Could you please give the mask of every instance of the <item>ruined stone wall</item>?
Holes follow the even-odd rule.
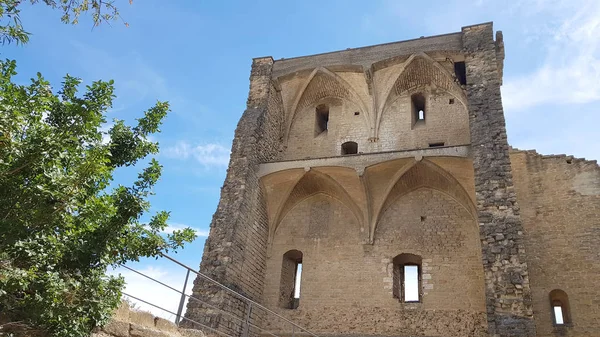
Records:
[[[271,74],[273,61],[270,57],[253,60],[247,108],[236,129],[227,176],[221,191],[221,196],[217,210],[212,218],[210,234],[205,245],[200,271],[231,288],[252,299],[260,301],[262,296],[268,226],[265,203],[262,196],[257,173],[259,163],[278,159],[280,154],[283,117],[280,96],[271,81]],[[240,300],[198,277],[194,282],[193,296],[238,317],[245,317],[248,307]],[[218,329],[223,332],[234,335],[240,334],[243,328],[239,322],[211,308],[204,306],[197,301],[189,301],[185,317]],[[257,322],[262,318],[255,314],[252,318]],[[193,327],[192,323],[185,321],[183,325]]]
[[[472,155],[475,175],[475,187],[480,235],[485,276],[486,300],[490,336],[535,336],[529,274],[523,236],[523,228],[512,179],[512,173],[500,89],[501,78],[498,72],[499,65],[491,24],[463,28],[463,47],[465,51],[467,82],[467,96],[469,104]]]
[[[486,336],[486,320],[482,269],[477,225],[468,210],[447,195],[435,190],[425,188],[407,194],[395,200],[384,213],[378,225],[373,245],[363,245],[359,223],[351,211],[336,199],[324,194],[318,194],[299,203],[286,215],[275,234],[267,263],[264,298],[267,305],[300,324],[318,333],[345,333],[405,336],[412,335],[439,336]],[[422,256],[422,303],[402,303],[392,295],[392,259],[402,253],[412,253]],[[298,309],[284,309],[280,307],[280,285],[283,255],[292,248],[303,252],[300,305]],[[282,322],[269,322],[269,328],[278,331],[290,331]]]
[[[92,333],[90,337],[195,337],[216,336],[215,332],[206,334],[201,331],[192,329],[179,328],[172,322],[168,320],[154,316],[150,313],[130,308],[124,301],[121,306],[116,310],[111,319],[104,327],[98,328]]]
[[[229,169],[205,249],[200,270],[316,332],[329,333],[393,335],[523,337],[564,335],[577,336],[598,336],[599,294],[595,289],[600,269],[598,265],[600,173],[597,164],[563,157],[546,157],[524,152],[509,153],[500,92],[505,51],[500,34],[495,42],[491,23],[466,27],[459,33],[273,62],[269,57],[254,60],[248,106],[236,130]],[[403,304],[392,297],[392,258],[402,252],[423,256],[422,304]],[[303,253],[303,272],[300,308],[287,310],[281,298],[291,291],[290,285],[281,288],[281,279],[290,279],[295,263],[283,264],[283,254],[295,248]],[[197,279],[193,295],[240,317],[247,313],[245,305]],[[186,315],[235,336],[242,330],[219,313],[190,301]],[[569,294],[573,323],[562,327],[552,327],[548,294],[554,288]],[[427,98],[425,125],[413,124],[410,95],[421,91]],[[328,132],[315,135],[315,107],[323,102],[330,105]],[[359,153],[382,153],[336,158],[344,141],[357,141]],[[290,326],[252,313],[252,320],[280,332],[291,332]],[[459,83],[453,71],[455,61],[466,64],[466,85]],[[419,150],[442,141],[448,148]]]
[[[538,336],[542,337],[557,336],[600,336],[600,168],[595,161],[588,161],[565,156],[543,156],[531,151],[516,151],[511,154],[516,193],[520,203],[528,255],[536,327]],[[562,327],[554,325],[549,294],[553,289],[561,289],[567,293],[571,312],[572,323]]]

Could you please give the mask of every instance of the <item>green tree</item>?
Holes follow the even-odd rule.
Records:
[[[103,131],[105,116],[113,101],[113,82],[93,82],[81,96],[77,92],[82,80],[67,75],[58,94],[53,93],[50,84],[38,73],[28,86],[13,83],[16,66],[14,61],[0,61],[0,317],[0,335],[20,325],[47,332],[57,336],[86,336],[95,327],[105,323],[119,303],[124,279],[106,274],[107,268],[145,257],[158,257],[160,253],[179,248],[195,238],[195,232],[189,228],[164,236],[160,234],[167,226],[168,212],[157,212],[146,224],[140,221],[150,206],[148,199],[161,173],[161,166],[152,158],[131,185],[110,187],[115,169],[132,166],[158,151],[158,144],[149,140],[149,135],[156,133],[169,110],[168,102],[160,102],[146,111],[133,128],[118,119],[108,131]]]
[[[34,4],[42,3],[54,9],[59,10],[62,14],[61,21],[68,24],[77,24],[82,14],[91,14],[91,18],[95,27],[104,22],[108,22],[120,19],[127,26],[129,25],[121,18],[118,7],[114,4],[121,1],[113,0],[0,0],[0,41],[4,44],[14,42],[24,44],[28,42],[30,33],[26,31],[22,25],[20,18],[20,12],[24,2]],[[130,5],[134,0],[128,0]]]

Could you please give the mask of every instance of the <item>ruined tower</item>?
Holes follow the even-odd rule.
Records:
[[[503,36],[488,23],[461,28],[461,32],[277,61],[267,57],[253,59],[247,108],[236,129],[229,167],[199,270],[230,288],[318,334],[361,335],[475,337],[480,336],[600,336],[600,249],[600,169],[596,162],[564,156],[540,156],[536,152],[512,150],[507,142],[501,94],[504,53]],[[281,325],[256,312],[250,312],[244,303],[198,278],[192,294],[210,306],[190,301],[185,316],[230,335],[240,335],[241,328],[236,318],[247,316],[268,331],[284,331]],[[215,308],[230,312],[234,318],[219,313]]]

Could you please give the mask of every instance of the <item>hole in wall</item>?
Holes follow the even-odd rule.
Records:
[[[429,143],[429,147],[431,148],[436,147],[441,147],[445,146],[445,143],[443,142],[437,142],[435,143]]]
[[[424,222],[426,220],[426,216],[421,216],[420,219],[421,222]]]
[[[351,142],[346,142],[341,145],[341,154],[344,155],[357,154],[358,152],[358,144],[355,142],[349,141]]]
[[[356,116],[360,115],[360,112],[356,111],[357,112],[354,112],[355,117]]]
[[[450,99],[449,100],[449,104],[454,104],[455,102],[456,101],[452,98]]]
[[[568,158],[567,160],[566,158],[566,161],[568,164],[572,164],[572,158]]]
[[[467,84],[466,77],[466,69],[465,62],[455,62],[454,65],[455,74],[457,79],[461,85],[465,85]]]

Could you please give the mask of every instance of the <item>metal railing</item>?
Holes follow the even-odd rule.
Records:
[[[197,271],[167,255],[160,254],[165,258],[187,270],[183,288],[181,291],[169,285],[128,266],[122,265],[122,267],[180,294],[181,295],[177,313],[171,311],[160,306],[126,293],[122,294],[126,296],[175,316],[175,324],[180,325],[184,320],[190,322],[197,326],[227,337],[238,337],[238,336],[226,333],[215,328],[188,318],[182,315],[184,305],[186,298],[191,301],[195,301],[224,315],[239,323],[240,328],[239,336],[244,337],[248,337],[251,329],[261,333],[276,337],[280,336],[255,324],[251,318],[253,314],[262,317],[263,322],[269,321],[280,320],[291,327],[291,336],[295,337],[295,334],[300,333],[307,334],[313,337],[320,337],[315,334],[275,312],[242,294],[228,287],[204,274]],[[185,294],[190,272],[195,274],[204,280],[216,286],[241,301],[245,304],[245,314],[243,319],[237,315],[222,309],[214,305],[195,297]],[[263,315],[257,314],[257,311],[262,311]]]

